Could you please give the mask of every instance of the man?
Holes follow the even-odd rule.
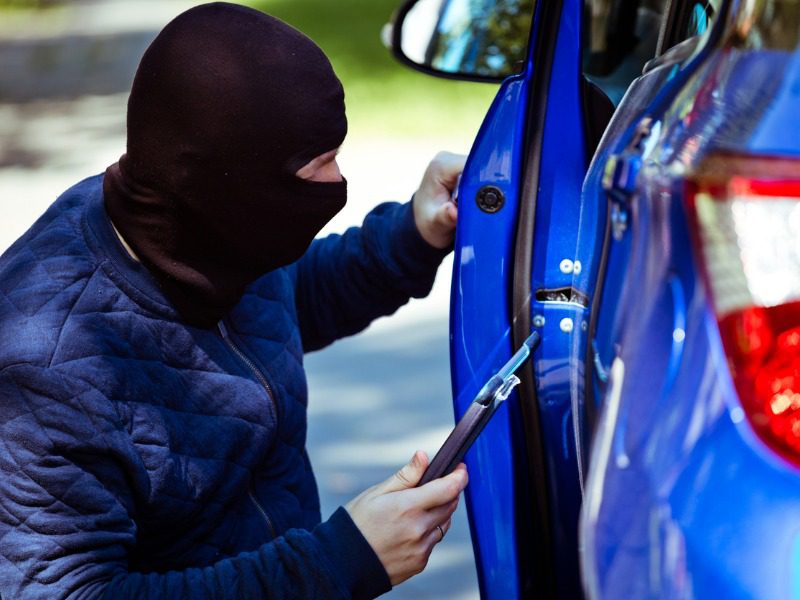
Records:
[[[66,192],[0,260],[0,592],[3,598],[371,598],[423,569],[432,547],[444,537],[467,477],[463,466],[449,476],[415,489],[428,461],[420,452],[392,478],[368,490],[321,524],[316,487],[305,450],[306,390],[301,354],[363,329],[370,321],[429,291],[438,264],[452,242],[456,214],[448,197],[463,163],[460,157],[442,154],[431,164],[411,205],[383,204],[369,214],[361,228],[311,243],[313,236],[343,206],[347,191],[334,156],[346,133],[342,88],[323,52],[302,34],[263,13],[221,2],[192,9],[170,23],[148,49],[139,66],[129,101],[127,153],[103,175],[84,180]]]

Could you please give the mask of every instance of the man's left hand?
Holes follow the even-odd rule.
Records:
[[[433,247],[442,249],[447,247],[453,243],[457,218],[457,208],[451,197],[466,160],[466,156],[445,152],[439,152],[427,168],[419,188],[414,196],[413,207],[416,226],[423,239]]]

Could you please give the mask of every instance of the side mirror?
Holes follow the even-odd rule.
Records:
[[[520,73],[524,68],[533,15],[534,0],[408,0],[400,9],[384,33],[384,40],[389,42],[394,55],[404,64],[433,75],[464,80],[498,82],[510,75]]]

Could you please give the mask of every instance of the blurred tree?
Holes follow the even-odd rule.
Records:
[[[37,9],[50,7],[58,4],[62,4],[67,0],[0,0],[0,8],[28,8]]]
[[[437,138],[453,131],[476,131],[497,89],[492,85],[447,81],[421,74],[399,64],[381,42],[381,30],[404,0],[336,0],[246,0],[250,5],[284,20],[307,34],[319,44],[330,58],[337,73],[344,84],[351,132],[361,131],[373,135],[389,134],[397,136]]]

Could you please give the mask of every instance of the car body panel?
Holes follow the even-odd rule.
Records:
[[[715,317],[702,278],[699,258],[692,247],[685,202],[685,180],[702,167],[705,156],[720,152],[797,156],[800,140],[797,117],[786,120],[792,104],[797,112],[798,52],[743,50],[722,46],[714,49],[677,92],[664,113],[649,112],[658,126],[654,139],[646,142],[640,152],[642,166],[632,190],[630,228],[609,255],[608,279],[600,312],[597,336],[604,362],[621,361],[625,375],[622,381],[612,381],[595,443],[581,530],[586,547],[583,565],[589,596],[597,598],[641,597],[694,598],[715,595],[727,598],[795,598],[800,588],[800,472],[761,442],[748,424],[733,384]],[[636,290],[635,303],[619,302],[632,287]],[[780,120],[794,135],[787,135],[774,124]]]

